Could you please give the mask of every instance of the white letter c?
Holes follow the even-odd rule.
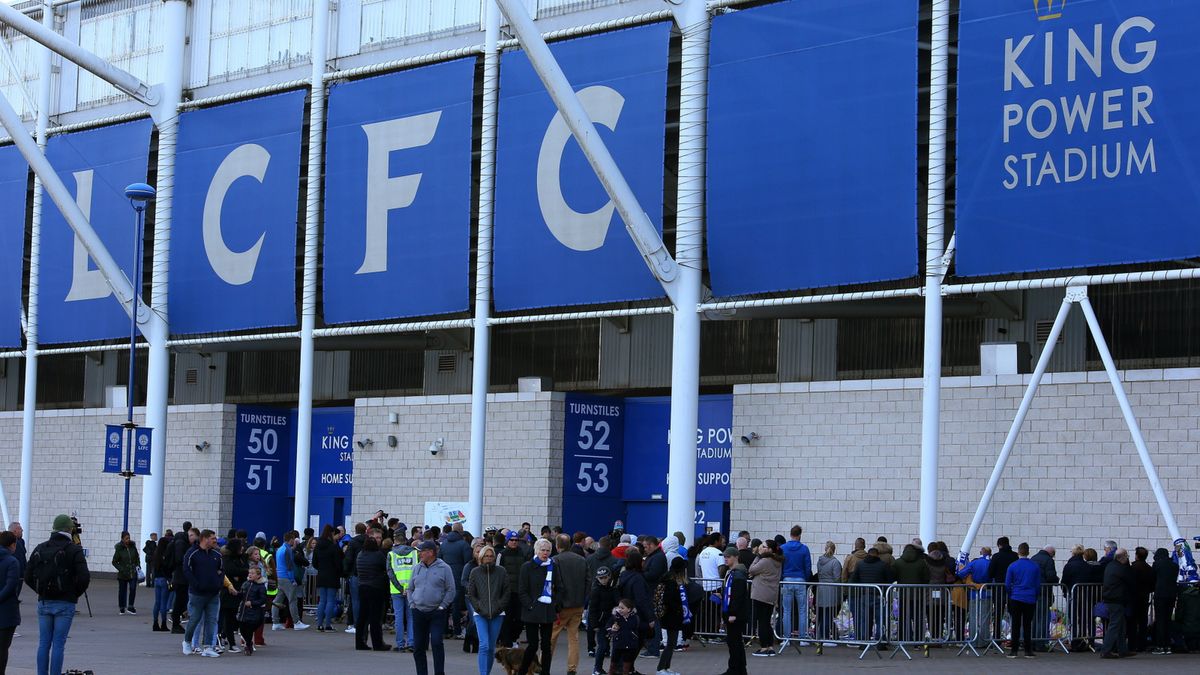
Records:
[[[209,187],[204,204],[202,229],[204,248],[212,269],[222,280],[231,285],[243,285],[252,280],[266,233],[261,235],[253,246],[242,252],[234,252],[227,247],[221,233],[221,212],[226,194],[234,182],[243,177],[252,177],[262,184],[271,154],[259,144],[245,144],[232,151],[220,164]]]

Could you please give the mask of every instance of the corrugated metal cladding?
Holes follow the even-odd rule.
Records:
[[[260,73],[290,68],[297,65],[308,63],[311,55],[312,0],[211,0],[208,74],[210,81],[228,80]]]
[[[162,59],[156,57],[165,49],[159,24],[161,15],[161,3],[150,0],[108,0],[83,5],[78,38],[80,46],[105,58],[117,66],[148,82],[155,83],[162,81]],[[84,71],[80,71],[77,84],[77,101],[80,108],[120,100],[124,97],[109,84]]]
[[[38,74],[38,58],[34,42],[6,26],[0,29],[0,91],[25,120],[32,119],[36,112],[36,97]],[[40,12],[30,17],[40,22]]]
[[[481,3],[477,0],[410,0],[401,2],[396,0],[362,0],[361,15],[361,47],[366,50],[442,34],[449,34],[480,29],[481,21]]]

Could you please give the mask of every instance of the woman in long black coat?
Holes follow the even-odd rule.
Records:
[[[312,556],[312,565],[317,570],[316,580],[319,596],[319,600],[316,613],[317,631],[332,631],[332,621],[336,613],[337,595],[341,583],[344,554],[335,541],[336,531],[331,525],[325,525]]]
[[[518,675],[527,675],[540,645],[541,649],[541,672],[548,672],[552,657],[551,633],[561,603],[562,587],[560,577],[555,573],[554,562],[550,557],[552,546],[547,539],[539,539],[534,545],[534,558],[521,567],[518,579],[518,598],[521,608],[521,619],[526,628],[527,646]]]

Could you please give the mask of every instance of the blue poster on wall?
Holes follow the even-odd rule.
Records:
[[[563,516],[563,527],[569,531],[584,531],[598,535],[612,531],[614,521],[624,519],[624,505],[621,494],[622,470],[624,463],[624,402],[618,398],[572,394],[565,401]]]
[[[133,462],[133,471],[135,475],[152,475],[151,453],[153,429],[145,427],[138,427],[134,433]]]
[[[118,473],[122,472],[125,430],[121,425],[105,425],[105,432],[103,473]]]
[[[1200,171],[1200,96],[1200,45],[1194,30],[1200,23],[1200,3],[1175,0],[1046,0],[1031,2],[975,0],[961,4],[958,59],[957,270],[961,275],[985,275],[1186,258],[1200,255],[1200,192],[1195,189]]]
[[[329,324],[437,314],[466,310],[469,303],[473,100],[474,59],[464,59],[336,85],[330,89],[328,117],[324,230],[324,318]]]
[[[26,163],[15,146],[0,147],[0,347],[20,347],[22,343],[21,327],[23,262],[28,168]]]
[[[665,397],[626,398],[624,499],[630,501],[667,499],[667,480],[669,461],[670,397]],[[732,395],[711,395],[699,397],[697,437],[697,502],[730,502],[732,462]]]
[[[202,333],[295,324],[296,236],[301,144],[305,91],[296,91],[182,114],[180,121],[170,275],[170,323],[174,334]]]
[[[917,274],[917,148],[918,0],[806,0],[774,4],[718,16],[713,19],[709,103],[707,240],[712,289],[719,297],[907,278]]]
[[[293,523],[295,435],[295,410],[290,409],[250,406],[237,406],[233,511],[233,526],[252,532],[263,531],[270,537],[290,529]]]
[[[50,136],[45,154],[96,232],[127,277],[132,277],[134,212],[123,192],[126,186],[136,182],[146,182],[152,124],[148,119],[85,131]],[[40,257],[39,336],[43,344],[89,341],[129,337],[129,318],[115,298],[105,280],[49,196],[44,194]]]
[[[314,409],[312,414],[309,507],[310,518],[316,515],[320,524],[344,525],[344,517],[352,512],[354,444],[354,409],[350,407]]]
[[[617,212],[523,52],[510,52],[502,56],[498,135],[494,281],[497,310],[598,303],[660,297],[664,292],[643,261]],[[669,24],[654,25],[555,43],[551,49],[641,205],[661,233]]]

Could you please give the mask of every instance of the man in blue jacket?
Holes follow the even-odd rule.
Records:
[[[812,564],[810,551],[806,545],[801,542],[802,529],[798,524],[791,528],[790,535],[791,539],[781,547],[784,558],[781,578],[783,582],[782,587],[783,616],[782,621],[784,639],[780,647],[780,652],[785,649],[790,640],[794,624],[793,619],[794,611],[798,619],[798,637],[802,645],[807,638],[809,619],[808,587],[807,583],[812,575]]]
[[[196,545],[191,548],[184,557],[183,570],[188,583],[189,600],[188,604],[189,620],[182,644],[182,650],[185,656],[194,653],[192,642],[197,627],[203,625],[202,643],[204,647],[200,655],[207,657],[219,657],[213,646],[220,604],[220,596],[224,583],[223,559],[216,548],[216,533],[208,529],[201,531]]]
[[[1011,650],[1007,658],[1016,658],[1024,636],[1024,658],[1034,658],[1032,639],[1032,623],[1042,576],[1041,570],[1037,564],[1029,559],[1029,545],[1023,542],[1018,547],[1018,559],[1008,567],[1005,578],[1005,583],[1009,598],[1008,604],[1012,626]]]
[[[972,641],[976,648],[986,647],[991,638],[991,622],[987,617],[991,617],[992,609],[992,600],[991,593],[985,586],[992,581],[988,573],[992,550],[989,546],[982,546],[978,557],[966,564],[960,571],[960,577],[972,585],[969,597],[972,609],[970,625],[972,626]]]

